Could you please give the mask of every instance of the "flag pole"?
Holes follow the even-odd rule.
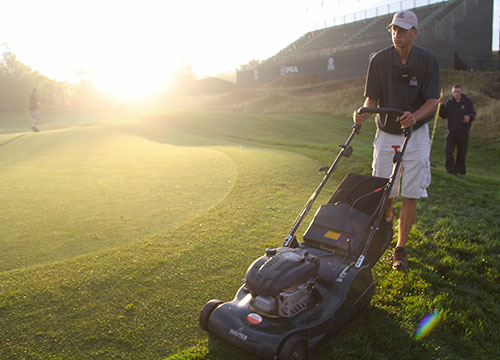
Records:
[[[441,101],[443,98],[444,92],[442,88],[441,90],[440,97],[440,101],[438,104],[435,115],[433,128],[431,136],[431,142],[429,150],[429,156],[430,156],[433,142],[436,130],[441,105]],[[431,162],[430,166],[432,167],[430,168],[434,168],[437,166]]]

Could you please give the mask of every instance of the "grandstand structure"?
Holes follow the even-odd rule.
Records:
[[[301,75],[314,75],[328,80],[360,78],[365,76],[370,58],[378,51],[392,44],[390,34],[385,27],[392,21],[392,13],[308,32],[273,56],[252,69],[237,71],[237,83],[242,86],[272,81],[281,77]],[[433,4],[412,8],[419,20],[419,33],[414,44],[431,50],[436,56],[442,69],[454,69],[470,71],[484,71],[492,66],[492,40],[493,0],[449,0]]]

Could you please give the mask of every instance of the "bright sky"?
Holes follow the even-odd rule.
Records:
[[[321,27],[334,25],[332,17],[395,2],[390,0],[181,0],[15,0],[2,2],[0,18],[0,44],[7,44],[9,50],[16,54],[19,60],[50,77],[60,80],[78,81],[78,75],[83,73],[107,91],[129,95],[154,91],[167,81],[174,67],[179,64],[188,63],[199,76],[212,75],[231,70],[254,59],[265,60],[308,31]],[[498,24],[500,0],[495,0],[495,24],[493,49],[498,49]],[[429,0],[416,0],[419,5]]]

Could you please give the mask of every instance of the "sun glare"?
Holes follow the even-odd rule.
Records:
[[[95,84],[104,92],[129,100],[144,100],[153,96],[169,87],[172,75],[166,68],[160,71],[156,68],[147,66],[147,64],[135,64],[135,67],[117,67],[105,69],[94,73],[90,75]]]
[[[174,67],[167,55],[157,51],[154,55],[137,48],[132,51],[115,51],[107,53],[107,57],[103,58],[92,66],[88,73],[89,78],[104,92],[120,97],[127,100],[145,100],[166,89],[170,86],[174,71]]]

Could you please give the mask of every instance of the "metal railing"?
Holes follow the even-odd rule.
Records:
[[[339,16],[333,19],[334,24],[327,26],[325,21],[325,27],[314,30],[310,30],[306,35],[316,32],[312,37],[307,40],[308,43],[318,40],[319,35],[328,30],[328,28],[365,20],[372,19],[386,15],[392,14],[398,11],[406,9],[412,9],[419,8],[435,4],[447,2],[451,3],[458,0],[401,0],[395,2],[345,15]],[[320,50],[310,50],[304,49],[304,44],[298,47],[293,46],[296,42],[290,45],[279,53],[265,60],[277,63],[292,58],[296,61],[304,60],[315,57],[328,55],[336,52],[366,45],[366,42],[359,42],[354,46],[348,40],[360,34],[353,34],[349,38],[334,46],[330,46]],[[371,23],[359,28],[358,32],[362,33],[366,31],[366,27],[371,25]]]
[[[422,7],[437,3],[445,2],[451,0],[401,0],[376,7],[362,10],[355,12],[338,16],[331,18],[326,18],[321,22],[315,22],[315,29],[308,29],[308,31],[319,30],[323,28],[345,24],[375,17],[394,13],[401,10]]]

